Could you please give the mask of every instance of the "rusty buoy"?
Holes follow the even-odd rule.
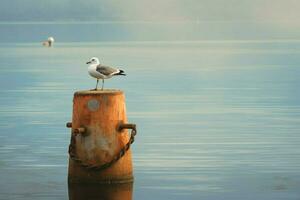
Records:
[[[136,132],[136,125],[127,123],[125,101],[125,97],[123,92],[119,90],[98,90],[96,91],[79,91],[74,94],[73,105],[73,113],[72,122],[67,123],[67,127],[71,128],[71,139],[69,149],[69,162],[68,179],[69,183],[80,183],[84,182],[93,183],[121,183],[133,181],[132,160],[130,146],[133,143]],[[131,128],[131,132],[127,131]]]

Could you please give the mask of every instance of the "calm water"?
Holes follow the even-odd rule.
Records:
[[[106,82],[106,88],[120,88],[126,93],[127,113],[129,121],[138,124],[138,135],[133,147],[135,179],[133,190],[133,199],[141,200],[154,199],[192,199],[300,199],[300,193],[300,91],[300,41],[216,41],[191,42],[105,42],[89,43],[71,42],[57,42],[54,48],[43,48],[39,42],[32,43],[24,41],[17,43],[1,41],[0,47],[0,199],[68,199],[67,171],[68,157],[67,151],[71,131],[64,126],[71,118],[73,93],[78,90],[92,89],[96,82],[88,76],[85,62],[92,56],[99,56],[103,63],[122,67],[129,76],[115,78]]]

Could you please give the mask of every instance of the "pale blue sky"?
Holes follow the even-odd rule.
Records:
[[[113,20],[120,21],[188,21],[192,20],[207,21],[270,21],[274,22],[285,21],[299,25],[300,13],[300,0],[151,0],[144,0],[52,0],[0,0],[0,21],[79,21],[109,21]]]
[[[153,1],[145,0],[0,0],[0,24],[5,24],[0,27],[1,37],[0,41],[34,41],[33,37],[37,37],[50,34],[54,35],[62,41],[79,41],[102,40],[177,40],[230,39],[240,40],[247,39],[272,40],[300,40],[300,0],[151,0]],[[111,25],[94,26],[94,25],[81,26],[80,30],[74,26],[21,26],[16,26],[8,28],[5,25],[14,22],[26,24],[36,22],[43,24],[46,22],[57,24],[57,22],[67,23],[72,22],[96,22],[102,22],[130,22],[127,24],[123,23]],[[149,23],[133,23],[135,22],[151,22]]]

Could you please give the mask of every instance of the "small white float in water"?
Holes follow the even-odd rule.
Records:
[[[51,47],[53,45],[54,41],[55,41],[53,37],[49,37],[47,40],[42,43],[44,45],[42,46]]]

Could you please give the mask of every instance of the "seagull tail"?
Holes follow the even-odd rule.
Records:
[[[119,69],[119,72],[114,75],[121,75],[126,76],[126,73],[125,75],[124,71]]]

